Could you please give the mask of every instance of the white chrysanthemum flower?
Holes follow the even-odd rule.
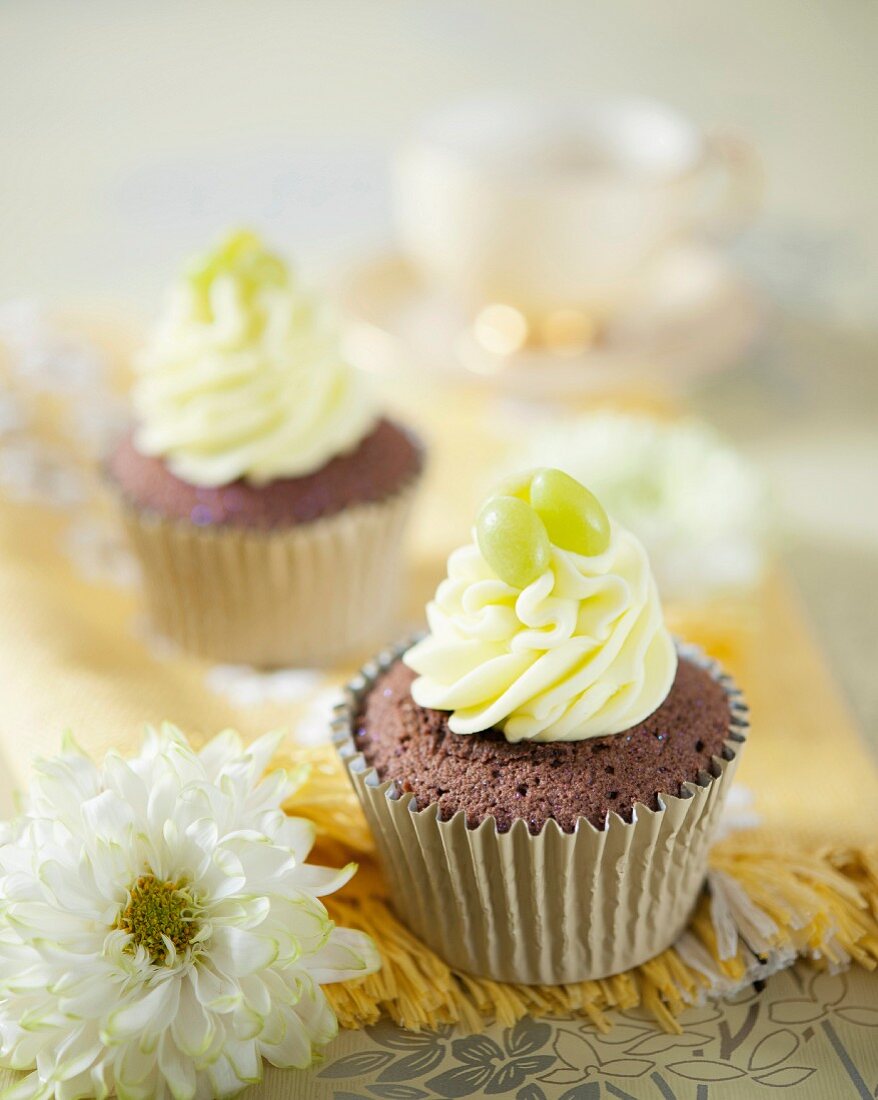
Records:
[[[749,590],[758,583],[766,566],[770,510],[765,485],[755,469],[709,425],[694,419],[660,421],[645,415],[601,411],[558,422],[537,430],[515,448],[515,468],[554,465],[586,484],[598,497],[610,513],[644,543],[663,599],[686,601]]]
[[[318,898],[343,886],[356,866],[337,871],[306,864],[315,833],[309,821],[286,816],[280,808],[297,783],[283,772],[263,775],[279,741],[271,735],[244,748],[235,733],[221,734],[196,753],[178,730],[165,724],[160,733],[150,730],[140,755],[130,761],[111,753],[100,767],[70,747],[58,758],[38,763],[29,802],[21,819],[0,833],[0,1063],[31,1072],[12,1090],[11,1097],[68,1099],[89,1096],[150,1100],[227,1097],[261,1078],[262,1058],[280,1067],[309,1066],[315,1049],[335,1036],[338,1025],[320,985],[367,974],[379,966],[375,947],[365,934],[335,926]]]

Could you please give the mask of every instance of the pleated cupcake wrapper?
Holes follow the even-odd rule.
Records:
[[[683,933],[704,881],[708,851],[748,728],[747,707],[732,679],[695,647],[678,644],[679,654],[703,667],[723,688],[730,700],[731,722],[723,752],[694,783],[685,783],[682,796],[661,795],[659,811],[637,803],[630,823],[611,812],[602,831],[581,817],[573,833],[564,833],[553,819],[534,837],[522,819],[500,834],[492,817],[469,829],[462,810],[446,821],[440,820],[436,803],[419,812],[411,795],[400,794],[392,781],[381,782],[354,742],[355,723],[361,702],[379,676],[409,647],[410,641],[383,653],[348,685],[346,701],[336,710],[334,740],[368,819],[398,915],[420,939],[456,970],[505,982],[557,984],[602,978],[632,968],[665,950]]]
[[[403,571],[402,550],[404,529],[417,485],[417,477],[398,493],[380,502],[355,506],[327,518],[279,530],[263,531],[227,526],[201,528],[184,521],[165,519],[123,501],[123,515],[128,534],[141,566],[148,612],[156,629],[191,652],[219,661],[269,667],[325,664],[366,652],[393,633]]]

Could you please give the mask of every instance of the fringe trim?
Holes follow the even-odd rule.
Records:
[[[635,969],[607,979],[557,986],[532,986],[497,983],[453,971],[401,924],[392,911],[372,850],[371,839],[350,786],[334,760],[322,749],[309,750],[309,777],[287,808],[292,813],[311,818],[318,827],[320,859],[341,864],[348,861],[353,850],[360,859],[360,871],[342,893],[326,899],[330,915],[340,924],[366,931],[376,941],[384,962],[381,971],[361,981],[328,986],[325,990],[342,1027],[361,1028],[387,1016],[399,1026],[414,1031],[452,1023],[475,1033],[494,1020],[508,1027],[523,1016],[581,1015],[604,1033],[612,1028],[608,1012],[643,1006],[665,1032],[683,1032],[677,1017],[688,1007],[731,994],[802,959],[835,972],[855,964],[871,970],[878,966],[878,847],[812,849],[756,831],[737,832],[716,845],[711,853],[707,883],[687,930],[674,947]]]

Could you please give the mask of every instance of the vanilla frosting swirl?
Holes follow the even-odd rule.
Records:
[[[550,566],[528,586],[519,590],[498,579],[474,541],[450,554],[447,575],[427,609],[430,633],[406,653],[404,660],[418,675],[411,688],[417,705],[452,712],[448,728],[459,735],[500,727],[508,741],[573,741],[621,732],[643,720],[663,703],[675,679],[677,660],[674,644],[665,626],[656,587],[643,546],[630,532],[611,520],[610,542],[605,552],[590,557],[552,546]]]
[[[163,457],[171,471],[190,484],[208,487],[226,484],[242,477],[258,485],[277,478],[304,476],[317,470],[335,456],[353,450],[375,424],[376,412],[359,376],[341,355],[338,334],[326,308],[306,293],[284,264],[251,233],[239,233],[227,239],[215,252],[194,263],[173,291],[153,342],[137,361],[139,376],[132,395],[139,423],[133,440],[140,453]]]

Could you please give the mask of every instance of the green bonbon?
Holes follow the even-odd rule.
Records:
[[[477,520],[476,529],[478,547],[488,564],[505,583],[517,588],[524,588],[538,578],[549,565],[551,553],[549,537],[541,519],[526,502],[515,496],[504,495],[491,497],[483,507]]]
[[[214,281],[221,276],[231,276],[237,280],[246,298],[251,298],[260,287],[269,285],[280,286],[287,282],[288,274],[284,261],[266,249],[258,235],[249,230],[242,229],[231,232],[211,251],[193,261],[187,271],[188,280],[206,308],[208,304],[210,289]]]
[[[607,549],[610,539],[610,526],[607,514],[597,498],[577,480],[560,470],[548,468],[537,472],[530,484],[530,503],[544,524],[551,542],[559,548],[589,556],[600,554]]]

